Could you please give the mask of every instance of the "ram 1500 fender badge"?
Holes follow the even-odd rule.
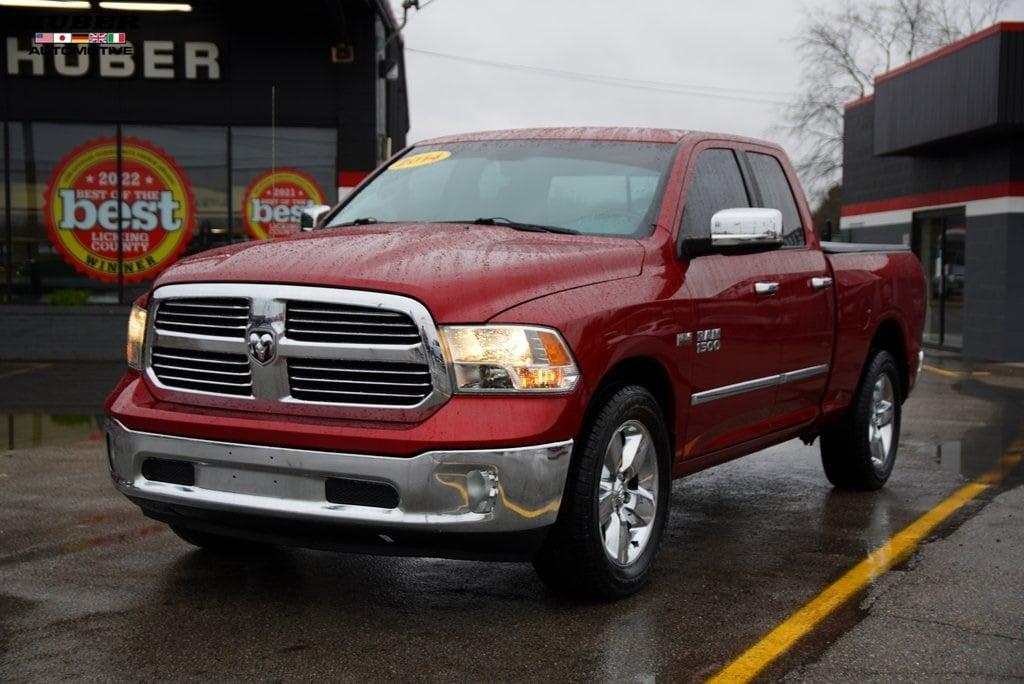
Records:
[[[276,340],[274,332],[268,329],[257,329],[249,332],[248,339],[248,347],[249,355],[256,361],[262,365],[266,365],[274,359],[276,355]]]
[[[714,328],[712,329],[698,330],[696,334],[697,343],[696,346],[696,353],[702,353],[716,351],[720,350],[721,346],[721,332],[720,328]]]

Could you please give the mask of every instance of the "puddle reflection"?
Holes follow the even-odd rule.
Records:
[[[103,408],[105,399],[124,372],[124,364],[119,362],[56,362],[50,363],[6,362],[0,361],[0,451],[66,445],[103,439]]]
[[[941,470],[959,474],[969,481],[992,473],[994,469],[1006,465],[1005,456],[1024,435],[1024,390],[970,378],[958,384],[954,389],[964,395],[986,400],[998,407],[996,415],[984,425],[970,428],[965,431],[961,439],[942,442],[934,446],[933,459]],[[1003,468],[1001,486],[1005,488],[1019,484],[1022,480],[1022,469],[1018,467]]]
[[[0,422],[0,448],[10,450],[74,444],[85,441],[103,441],[103,413],[99,411],[91,415],[53,415],[42,413],[7,413]]]

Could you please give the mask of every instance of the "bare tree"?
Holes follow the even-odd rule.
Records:
[[[802,89],[783,111],[780,129],[796,141],[798,152],[797,169],[813,195],[820,195],[838,180],[842,164],[843,114],[845,103],[871,94],[875,76],[977,31],[994,22],[1010,0],[875,0],[856,4],[847,0],[839,8],[824,11],[819,7],[805,9],[805,21],[794,41],[802,63]]]

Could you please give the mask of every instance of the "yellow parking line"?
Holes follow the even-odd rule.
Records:
[[[992,372],[986,371],[975,371],[971,372],[950,370],[928,364],[923,364],[924,369],[942,376],[954,378],[958,378],[970,376],[981,377],[990,376]]]
[[[994,468],[971,483],[964,486],[895,535],[774,629],[709,680],[716,684],[728,682],[749,682],[766,667],[790,649],[829,615],[906,557],[940,524],[963,506],[1000,480],[1024,458],[1024,440],[1015,440]]]
[[[22,374],[49,367],[53,365],[52,363],[32,363],[0,374],[0,379]]]

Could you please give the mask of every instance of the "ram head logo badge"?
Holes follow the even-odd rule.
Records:
[[[273,331],[265,329],[251,330],[248,336],[248,347],[249,355],[261,365],[265,365],[271,362],[275,358],[276,352],[276,339]]]

